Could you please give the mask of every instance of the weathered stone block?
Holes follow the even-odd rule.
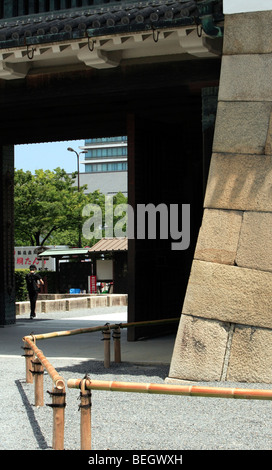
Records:
[[[65,299],[65,310],[69,311],[74,309],[87,308],[87,297],[77,297],[79,298],[75,298]],[[61,304],[61,301],[57,301],[60,302]]]
[[[224,54],[230,54],[245,53],[250,54],[255,53],[268,53],[272,52],[272,40],[271,33],[272,11],[264,11],[262,12],[254,12],[229,15],[225,15],[224,26],[224,41],[223,50]]]
[[[107,305],[110,306],[126,306],[127,304],[127,294],[110,294],[108,295],[107,296]]]
[[[89,308],[104,307],[108,305],[107,295],[95,295],[90,297],[90,302],[88,306]]]
[[[42,312],[45,313],[47,313],[57,311],[65,311],[65,299],[61,300],[53,300],[41,301],[42,308]]]
[[[223,367],[225,353],[228,337],[229,325],[220,322],[202,319],[191,316],[182,316],[174,348],[169,374],[169,379],[176,379],[202,381],[219,381],[221,378]]]
[[[272,313],[271,309],[272,287],[272,273],[263,271],[256,270],[194,260],[189,281],[182,311],[184,314],[219,320],[224,322],[237,323],[248,325],[272,328]]]
[[[272,83],[271,79],[272,71],[272,54],[261,54],[241,55],[233,55],[222,57],[221,74],[219,93],[219,101],[272,101]]]
[[[268,271],[272,271],[272,213],[266,212],[245,212],[244,215],[241,230],[237,253],[236,262],[238,266],[264,270]]]
[[[272,156],[213,154],[211,161],[208,181],[204,204],[205,208],[217,208],[238,210],[259,211],[272,211]]]
[[[203,214],[202,225],[200,230],[195,252],[195,259],[233,265],[235,260],[242,220],[243,212],[237,211],[233,211],[206,209]]]
[[[240,153],[245,154],[264,154],[272,104],[269,102],[245,102],[237,101],[235,102],[219,102],[217,112],[215,131],[214,135],[213,150],[215,152]]]
[[[267,137],[266,141],[265,150],[265,154],[267,155],[271,155],[272,153],[272,114],[271,112],[270,119],[268,129]]]
[[[232,381],[236,381],[268,383],[272,383],[272,330],[268,329],[240,326],[236,326],[234,332],[232,341],[227,374],[227,380]]]
[[[25,301],[23,302],[16,302],[16,315],[26,314],[30,314],[30,303],[29,301]],[[36,304],[36,313],[41,313],[42,311],[41,301],[37,301]]]

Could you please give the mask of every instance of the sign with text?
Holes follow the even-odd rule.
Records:
[[[92,275],[93,276],[88,276],[88,293],[95,294],[93,293],[97,293],[97,289],[96,276]]]
[[[36,246],[22,246],[14,248],[14,263],[15,269],[28,269],[31,265],[35,265],[38,270],[46,270],[55,271],[55,259],[50,257],[46,258],[39,258],[38,251]]]

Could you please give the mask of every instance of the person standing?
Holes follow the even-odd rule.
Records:
[[[29,296],[30,304],[30,319],[34,319],[36,316],[35,307],[36,309],[36,303],[38,296],[39,290],[40,292],[39,284],[44,284],[44,280],[43,282],[41,275],[36,272],[37,269],[35,265],[31,265],[30,267],[30,271],[26,276],[26,283]]]

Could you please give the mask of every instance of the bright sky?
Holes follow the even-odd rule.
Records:
[[[271,0],[223,0],[223,10],[225,14],[230,14],[235,13],[246,12],[271,10]]]
[[[64,169],[68,173],[70,173],[77,170],[77,155],[73,152],[67,151],[67,147],[72,147],[75,151],[79,152],[81,151],[80,147],[84,146],[85,140],[81,140],[79,141],[69,141],[46,143],[19,145],[15,146],[15,168],[18,169],[28,170],[34,173],[36,169],[53,170],[59,167]],[[84,172],[84,165],[80,164],[80,172]],[[84,155],[80,155],[80,161],[84,160]]]

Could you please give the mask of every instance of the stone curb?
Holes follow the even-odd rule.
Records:
[[[107,295],[101,294],[103,295],[92,295],[84,297],[78,297],[57,299],[47,300],[38,300],[36,304],[36,313],[45,313],[57,311],[71,311],[69,310],[84,308],[82,309],[91,308],[107,307],[114,306],[127,306],[127,294],[111,294]],[[25,301],[23,302],[16,302],[16,315],[18,315],[30,313],[30,301]]]

